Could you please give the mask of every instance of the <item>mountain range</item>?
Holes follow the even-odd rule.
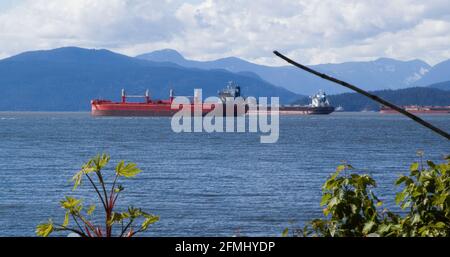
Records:
[[[89,100],[96,98],[118,100],[121,88],[125,88],[129,94],[141,94],[149,88],[153,98],[162,99],[167,98],[169,89],[174,89],[176,95],[193,95],[193,88],[203,88],[203,97],[215,95],[230,81],[234,81],[241,86],[244,94],[250,96],[279,96],[281,103],[291,103],[324,88],[329,95],[346,92],[343,88],[308,74],[294,67],[287,66],[275,67],[256,64],[234,57],[225,58],[211,61],[202,61],[188,60],[175,50],[166,49],[132,57],[105,50],[86,49],[74,47],[65,47],[51,50],[27,52],[0,60],[0,88],[3,96],[0,102],[0,110],[5,111],[17,110],[30,111],[70,111],[89,110]],[[370,91],[381,90],[388,92],[396,89],[421,86],[425,88],[415,92],[422,94],[433,91],[433,96],[437,95],[436,90],[448,90],[450,86],[450,60],[440,63],[432,67],[421,60],[404,61],[382,58],[368,62],[350,62],[338,64],[325,64],[310,66],[318,70],[348,81]],[[437,96],[437,102],[441,97]]]
[[[358,62],[348,62],[337,64],[329,64],[311,65],[310,67],[319,71],[357,85],[367,90],[394,89],[404,88],[413,86],[424,85],[442,81],[438,79],[444,72],[436,70],[425,62],[420,60],[402,61],[386,58],[380,58],[374,61]],[[304,95],[311,95],[322,89],[331,95],[350,91],[346,89],[300,70],[292,66],[284,66],[278,67],[259,65],[234,57],[223,58],[211,61],[202,61],[188,60],[175,50],[169,49],[164,49],[136,56],[138,58],[158,62],[165,62],[174,63],[186,67],[205,69],[224,69],[233,72],[243,72],[252,73],[277,86],[285,88],[293,92]],[[444,70],[450,70],[450,67],[444,67]],[[428,76],[429,72],[433,77]],[[424,78],[427,82],[423,83]]]
[[[183,67],[176,64],[154,62],[126,56],[106,50],[91,50],[73,47],[65,47],[52,50],[27,52],[8,58],[0,60],[0,85],[2,96],[0,103],[0,110],[24,110],[67,111],[90,110],[90,99],[97,98],[119,100],[121,88],[125,88],[130,94],[143,94],[147,87],[155,99],[168,99],[169,89],[174,89],[176,95],[193,95],[193,88],[203,88],[203,97],[217,95],[217,91],[223,88],[230,81],[234,81],[242,87],[242,91],[249,95],[256,96],[279,96],[281,102],[289,103],[296,100],[299,96],[283,88],[275,86],[255,76],[233,73],[226,70],[205,70]]]
[[[445,81],[443,82],[435,83],[428,86],[428,87],[440,89],[446,91],[450,91],[450,81]]]

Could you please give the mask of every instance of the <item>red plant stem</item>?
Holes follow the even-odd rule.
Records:
[[[88,227],[85,225],[85,228],[87,233],[89,237],[92,237],[92,235],[89,231]]]
[[[85,225],[86,226],[88,226],[93,232],[97,234],[96,231],[95,227],[87,220],[83,217],[81,215],[77,215]]]
[[[103,237],[103,235],[100,227],[96,227],[98,228],[96,229],[97,231],[97,235],[98,233],[99,237]]]
[[[85,174],[94,188],[98,195],[102,203],[105,210],[106,212],[107,207],[105,201],[107,199],[103,200],[103,199],[100,192],[95,184],[91,178],[88,174]]]
[[[107,237],[110,237],[111,235],[111,225],[108,224],[111,217],[112,209],[109,203],[106,190],[105,184],[102,176],[101,171],[99,171],[95,173],[97,174],[97,175],[103,191],[105,202],[105,215],[106,213],[105,222],[105,232]]]

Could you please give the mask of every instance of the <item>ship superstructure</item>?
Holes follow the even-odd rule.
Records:
[[[332,106],[329,101],[325,92],[321,90],[318,93],[310,97],[311,101],[309,105],[283,105],[279,106],[279,114],[282,115],[324,115],[329,114],[335,111],[335,107]],[[250,110],[248,114],[256,114],[262,112],[266,112],[270,113],[272,108],[268,107],[267,109],[259,108],[256,110]]]

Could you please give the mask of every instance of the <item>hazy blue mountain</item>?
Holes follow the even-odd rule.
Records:
[[[395,104],[400,105],[425,105],[446,106],[450,106],[450,91],[446,91],[435,88],[427,87],[414,87],[410,88],[393,90],[387,90],[373,91],[374,94]],[[357,93],[342,93],[344,94],[333,95],[329,95],[330,103],[335,106],[342,106],[345,111],[358,111],[367,110],[378,111],[380,107],[378,103],[364,96]],[[302,97],[293,103],[298,104],[305,104],[309,103],[309,99]]]
[[[156,62],[168,62],[178,64],[182,66],[187,66],[191,67],[193,65],[189,65],[189,61],[184,58],[181,54],[174,50],[168,49],[164,49],[162,50],[156,51],[138,56],[139,58],[137,59],[144,59]]]
[[[433,66],[427,74],[421,79],[417,81],[414,85],[417,86],[425,86],[441,82],[450,81],[450,60],[446,60]]]
[[[240,85],[244,94],[255,96],[280,96],[282,102],[291,102],[299,96],[283,88],[277,87],[250,74],[237,74],[224,70],[209,71],[183,67],[170,63],[162,63],[143,60],[122,55],[106,50],[89,50],[80,48],[71,47],[44,51],[26,52],[0,61],[0,87],[2,94],[2,99],[0,103],[0,110],[42,110],[63,111],[90,110],[90,100],[94,98],[103,98],[115,100],[119,100],[120,88],[124,88],[131,94],[142,94],[148,87],[153,97],[167,99],[169,88],[173,88],[178,95],[193,95],[193,88],[203,88],[204,97],[214,95],[230,81],[234,81]]]
[[[444,81],[446,82],[441,82],[429,85],[429,87],[433,88],[442,89],[440,90],[450,91],[450,81]]]
[[[265,80],[273,84],[287,89],[300,94],[306,94],[310,95],[322,89],[329,93],[333,93],[348,92],[345,88],[323,80],[291,66],[274,67],[255,64],[235,57],[224,58],[212,61],[201,61],[187,60],[175,50],[165,49],[137,56],[137,58],[149,60],[157,62],[171,62],[183,66],[204,69],[225,69],[234,72],[253,72]],[[385,58],[381,58],[374,61],[362,62],[349,62],[337,64],[328,64],[312,65],[311,67],[320,71],[355,84],[367,90],[390,89],[395,89],[408,87],[421,78],[431,67],[426,63],[419,60],[405,61],[401,61]]]

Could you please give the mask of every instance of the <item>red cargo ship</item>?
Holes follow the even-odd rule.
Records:
[[[124,88],[122,91],[121,102],[115,102],[108,100],[97,99],[91,101],[91,114],[94,116],[171,116],[183,108],[180,105],[178,109],[172,109],[171,106],[174,98],[172,89],[168,100],[152,100],[149,95],[148,90],[146,92],[144,96],[132,95],[126,95]],[[127,98],[144,98],[144,102],[127,102]],[[201,106],[203,115],[212,110],[211,105],[209,108]],[[192,113],[193,113],[195,105],[191,103]]]
[[[109,100],[97,99],[91,101],[91,114],[94,116],[172,116],[183,108],[183,106],[178,104],[177,108],[172,109],[172,103],[174,99],[173,90],[170,90],[169,99],[165,100],[152,100],[147,89],[144,95],[127,95],[124,89],[122,90],[121,102],[114,102]],[[196,103],[201,103],[201,99],[196,99],[196,97],[202,98],[199,96],[200,92],[194,89],[194,100],[189,104],[191,108],[191,113],[195,116],[195,110],[200,110],[202,116],[203,116],[215,109],[215,104],[193,104]],[[234,97],[232,98],[240,97],[240,87],[237,86],[233,87],[228,86],[227,88],[219,93],[220,98],[222,102],[216,104],[224,104],[225,97]],[[248,105],[243,108],[239,108],[235,105],[234,115],[244,115],[248,109]],[[126,98],[144,98],[144,102],[128,102]],[[223,107],[224,113],[226,109],[225,104]]]
[[[414,105],[410,106],[402,106],[403,109],[411,113],[416,114],[450,114],[450,106],[421,106]],[[390,108],[385,106],[381,106],[380,111],[380,113],[385,114],[399,114],[398,112]]]

